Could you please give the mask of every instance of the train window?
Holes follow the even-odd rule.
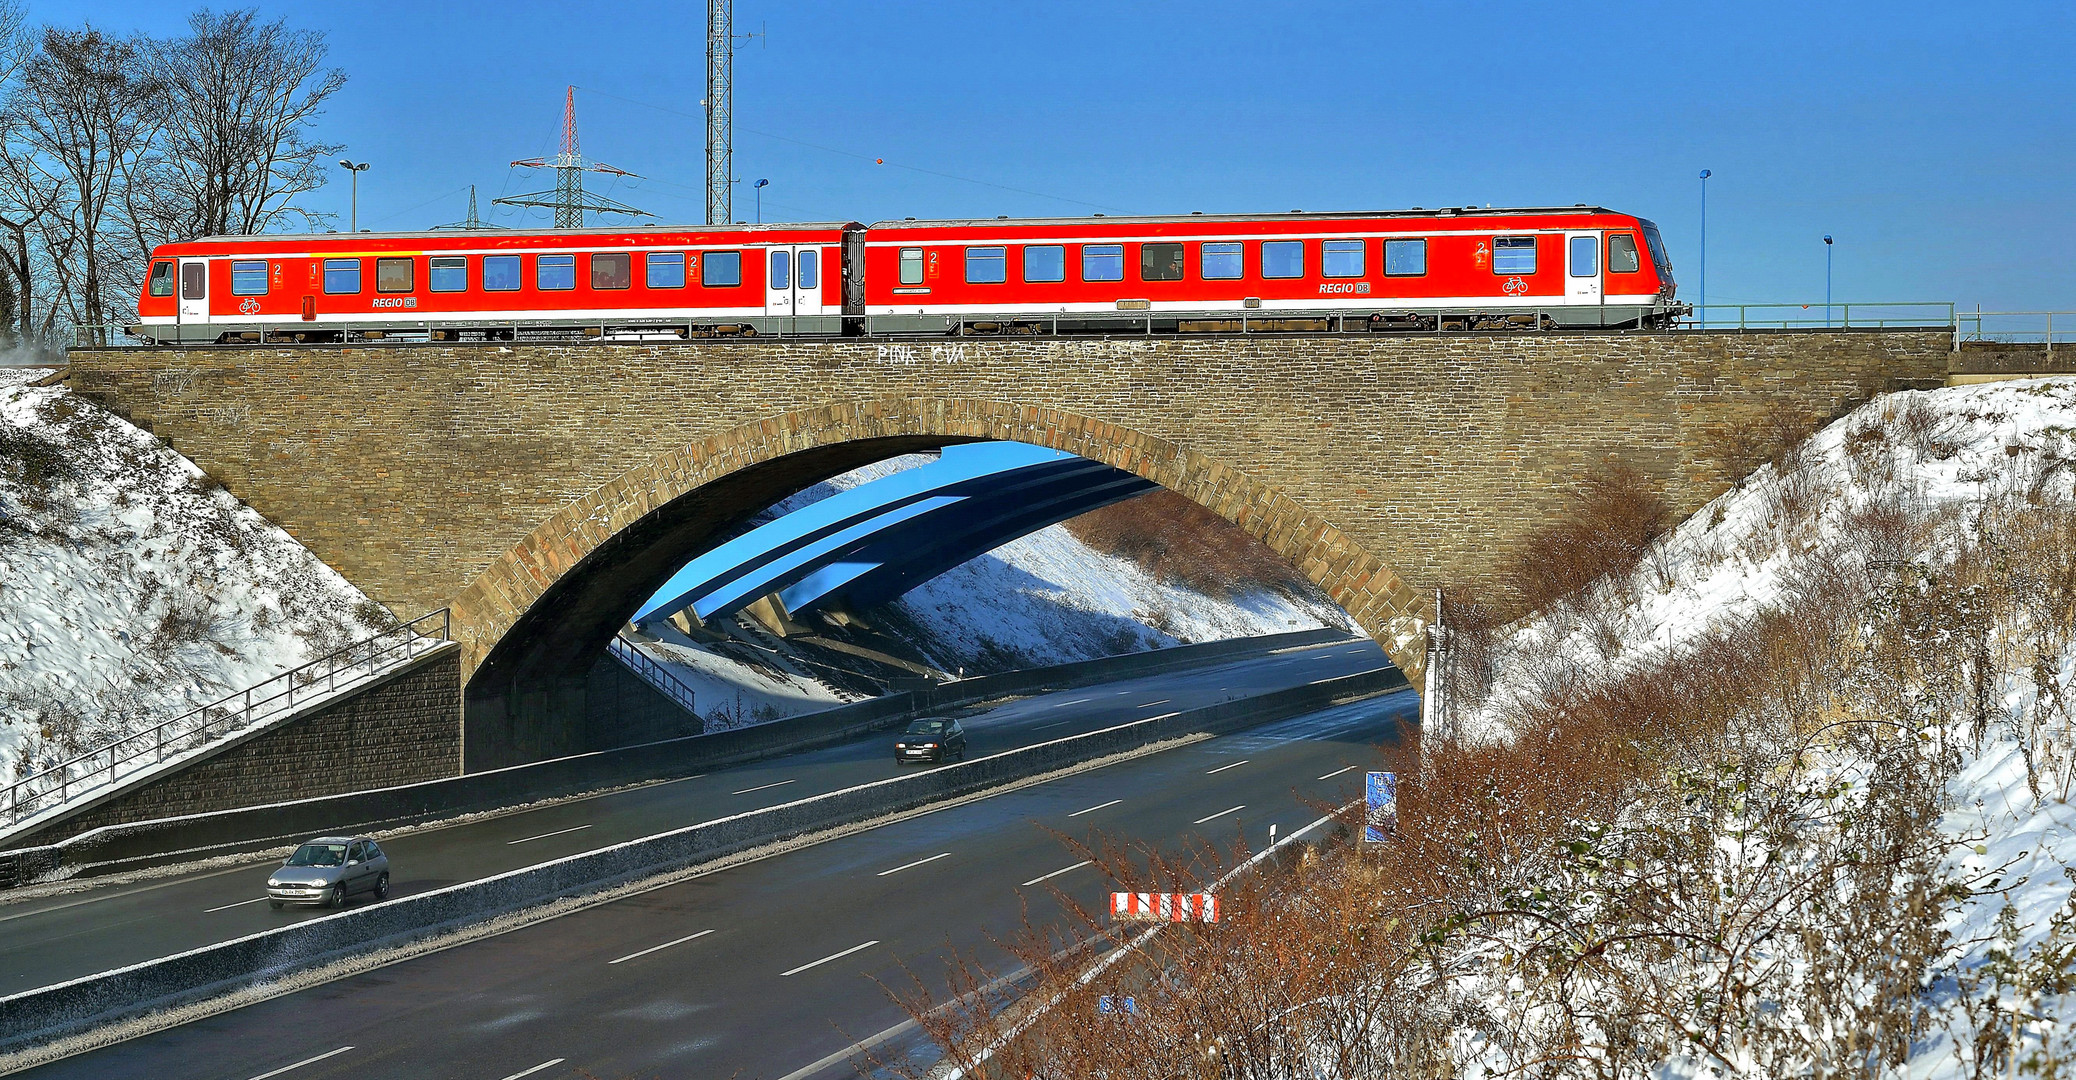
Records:
[[[1611,234],[1608,240],[1607,268],[1609,273],[1633,273],[1639,270],[1639,255],[1633,235],[1627,234]]]
[[[1329,278],[1347,278],[1362,277],[1365,272],[1365,259],[1364,240],[1325,240],[1322,244],[1322,276]]]
[[[1123,246],[1116,244],[1084,245],[1082,249],[1082,280],[1087,281],[1121,281],[1123,277]]]
[[[1063,282],[1065,274],[1065,247],[1060,245],[1031,245],[1023,248],[1023,281],[1028,282]]]
[[[716,287],[731,287],[741,285],[741,253],[737,251],[712,251],[705,254],[701,264],[701,282],[703,286]]]
[[[429,261],[428,284],[430,292],[461,292],[467,290],[467,261],[465,257],[431,257]]]
[[[521,258],[517,255],[483,256],[482,263],[482,288],[486,291],[518,291],[521,287]]]
[[[899,283],[903,285],[912,285],[921,284],[924,279],[924,257],[922,248],[901,248],[899,254]]]
[[[1200,260],[1200,274],[1204,280],[1237,280],[1243,276],[1243,244],[1236,242],[1207,242],[1201,245]]]
[[[326,259],[323,264],[325,293],[334,295],[343,294],[358,294],[361,290],[362,263],[357,259]]]
[[[591,287],[595,290],[623,290],[631,287],[631,255],[624,253],[595,254],[590,257]]]
[[[1146,243],[1141,245],[1141,281],[1178,281],[1184,278],[1184,249],[1181,243]]]
[[[646,286],[653,289],[685,287],[686,281],[685,255],[680,252],[650,253],[645,256]]]
[[[1586,278],[1599,276],[1599,253],[1600,243],[1597,236],[1573,236],[1569,243],[1569,272],[1571,277]]]
[[[575,289],[574,255],[541,255],[536,257],[536,288],[543,291],[562,291]]]
[[[407,257],[377,259],[377,291],[381,293],[411,293],[415,287],[415,259]]]
[[[802,290],[812,290],[818,288],[818,252],[813,249],[799,251],[798,257],[798,287]]]
[[[970,247],[965,249],[965,280],[969,283],[1000,283],[1006,281],[1006,247]]]
[[[1492,269],[1494,274],[1509,275],[1532,274],[1536,273],[1536,239],[1531,236],[1497,237],[1493,240],[1492,257]]]
[[[1423,276],[1427,271],[1427,239],[1396,239],[1384,241],[1385,272],[1387,276]]]
[[[150,273],[148,289],[151,297],[169,297],[173,295],[173,283],[174,263],[170,261],[154,262]]]
[[[268,291],[267,264],[263,261],[234,261],[231,266],[231,293],[236,296],[255,296],[266,295]]]
[[[1304,259],[1304,245],[1302,241],[1264,241],[1261,246],[1261,276],[1270,279],[1302,278],[1305,274]]]
[[[791,251],[784,249],[770,251],[770,272],[768,276],[769,287],[779,289],[791,289]]]

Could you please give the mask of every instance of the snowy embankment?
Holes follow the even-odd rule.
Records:
[[[1094,550],[1061,523],[1013,540],[915,588],[891,604],[890,629],[937,670],[970,675],[1058,664],[1187,644],[1332,626],[1358,632],[1345,613],[1321,594],[1305,589],[1237,581],[1225,596],[1212,596],[1176,580],[1166,580],[1129,558]],[[699,696],[733,718],[752,712],[768,717],[790,715],[857,698],[812,677],[812,671],[792,672],[756,667],[702,649],[669,643],[642,643],[642,649],[674,670]],[[775,505],[760,521],[783,515],[840,492],[929,461],[924,455],[909,455],[866,466],[813,486]]]
[[[389,614],[286,534],[156,438],[62,389],[16,386],[48,373],[37,369],[0,368],[0,768],[7,779],[147,727],[375,633],[390,624]]]
[[[1920,689],[1905,695],[1898,709],[1924,717],[1924,740],[1945,755],[1945,802],[1927,846],[1945,852],[1941,873],[1968,885],[1944,922],[1951,943],[1921,1001],[1937,1017],[1912,1047],[1908,1076],[1976,1076],[1998,1052],[1990,1040],[2021,1008],[2022,1056],[2051,1061],[2076,1030],[2076,994],[2055,993],[2037,965],[2066,966],[2076,934],[2054,916],[2071,904],[2076,862],[2076,809],[2069,804],[2073,734],[2066,700],[2076,704],[2076,652],[2068,642],[2067,582],[2040,575],[2036,589],[2062,597],[2045,603],[1997,576],[2026,558],[2066,573],[2066,533],[2021,533],[2024,522],[2076,510],[2076,379],[2042,379],[1886,395],[1825,428],[1661,538],[1632,573],[1503,633],[1493,647],[1490,695],[1463,717],[1461,730],[1478,740],[1507,740],[1514,722],[1553,701],[1646,672],[1729,630],[1794,606],[1820,577],[1846,582],[1849,606],[1866,609],[1869,634],[1901,633],[1945,682],[1961,686],[1952,702]],[[1811,776],[1849,779],[1879,773],[1835,743],[1814,736]],[[1721,1075],[1739,1064],[1675,1060],[1660,1076]],[[1833,683],[1851,693],[1856,673]],[[2017,603],[1987,599],[2000,588]],[[2039,535],[2064,537],[2041,549]],[[1975,577],[1953,569],[1965,559]],[[1777,945],[1792,960],[1793,943]]]

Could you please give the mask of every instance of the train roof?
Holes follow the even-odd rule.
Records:
[[[1607,215],[1630,216],[1602,207],[1584,204],[1560,207],[1484,207],[1474,206],[1331,212],[1290,211],[1286,214],[1258,213],[1163,215],[1103,215],[1039,218],[945,219],[916,219],[884,220],[870,224],[870,229],[932,228],[966,226],[1035,225],[1086,225],[1096,221],[1112,224],[1160,224],[1209,221],[1252,222],[1283,219],[1294,215],[1309,218],[1329,218],[1338,220],[1452,217],[1508,217],[1564,215],[1587,216]]]
[[[730,232],[789,232],[823,230],[832,231],[864,227],[858,222],[794,222],[790,223],[652,225],[571,229],[437,229],[416,231],[378,232],[269,233],[214,235],[173,242],[181,244],[232,243],[247,244],[257,240],[270,242],[392,240],[455,238],[461,237],[612,236]]]

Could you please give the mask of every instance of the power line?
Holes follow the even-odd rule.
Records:
[[[1100,209],[1129,213],[1129,209],[986,181],[930,169],[887,161],[882,158],[827,146],[791,137],[749,128],[736,129],[730,126],[734,130],[839,156],[973,185]],[[591,88],[588,93],[678,116],[694,119],[704,119],[699,116],[649,102],[634,99]],[[712,171],[710,167],[709,178],[711,184]]]

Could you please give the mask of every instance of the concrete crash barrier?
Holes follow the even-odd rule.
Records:
[[[755,847],[960,797],[1132,749],[1193,734],[1224,734],[1406,685],[1397,669],[1386,669],[1125,724],[739,814],[458,885],[346,911],[0,999],[0,1051],[12,1051],[75,1034],[103,1024],[214,997],[380,947],[396,946],[525,909],[691,866]]]
[[[896,694],[751,727],[613,749],[437,780],[346,794],[105,826],[48,846],[0,853],[0,889],[71,871],[111,871],[268,849],[322,832],[387,828],[681,776],[830,745],[900,726],[913,717],[1007,695],[1064,688],[1205,665],[1240,656],[1336,641],[1360,641],[1336,629],[1325,628],[1269,636],[1212,642],[969,679],[917,691]]]

